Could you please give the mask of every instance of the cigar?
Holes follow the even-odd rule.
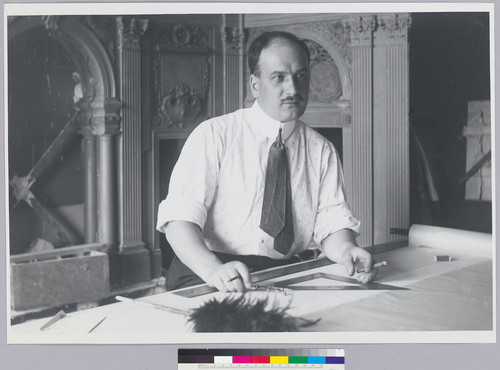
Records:
[[[377,268],[385,266],[387,266],[387,262],[386,261],[382,261],[382,262],[375,263],[372,268]],[[365,271],[365,269],[364,268],[360,268],[355,271],[358,273],[364,273]]]

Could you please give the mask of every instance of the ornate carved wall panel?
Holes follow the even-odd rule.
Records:
[[[163,26],[159,34],[153,57],[154,117],[153,125],[155,129],[179,131],[191,131],[198,123],[207,118],[207,111],[211,78],[210,42],[207,31],[200,27],[181,24],[168,24]]]

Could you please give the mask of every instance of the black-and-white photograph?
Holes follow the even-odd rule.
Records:
[[[288,12],[221,4],[217,6],[134,6],[59,8],[39,5],[34,12],[19,4],[6,7],[6,135],[8,178],[8,343],[340,343],[488,343],[496,341],[494,278],[493,182],[492,29],[493,6],[406,7],[370,5],[352,12],[300,4]]]

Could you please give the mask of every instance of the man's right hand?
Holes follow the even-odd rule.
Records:
[[[241,292],[251,288],[251,280],[249,271],[246,265],[238,261],[234,261],[223,264],[212,251],[208,249],[199,226],[190,222],[180,221],[171,221],[163,228],[167,238],[174,251],[181,261],[210,286],[217,288],[220,292]]]
[[[222,292],[242,292],[251,288],[251,279],[249,269],[244,263],[237,261],[232,261],[217,267],[210,275],[207,282],[208,285],[216,288]]]

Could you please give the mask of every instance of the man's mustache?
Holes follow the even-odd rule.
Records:
[[[281,100],[281,103],[296,103],[300,102],[304,100],[302,96],[300,95],[296,95],[292,97],[288,97]]]

